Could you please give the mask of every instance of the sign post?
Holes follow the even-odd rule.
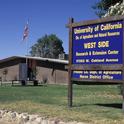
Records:
[[[81,84],[87,83],[88,84],[107,84],[122,83],[124,86],[124,33],[124,17],[122,16],[114,16],[116,17],[111,17],[94,20],[84,21],[83,22],[75,23],[73,19],[69,19],[69,23],[67,26],[69,29],[69,65],[68,72],[69,76],[68,95],[68,104],[70,108],[72,106],[73,92],[73,81],[77,82]],[[123,94],[123,99],[124,97],[124,92]]]
[[[70,18],[69,21],[69,26],[70,24],[69,31],[69,62],[68,75],[68,83],[69,81],[68,86],[68,106],[71,107],[72,107],[72,103],[73,99],[72,100],[73,96],[73,85],[71,79],[71,72],[72,58],[72,25],[74,21],[73,18]]]

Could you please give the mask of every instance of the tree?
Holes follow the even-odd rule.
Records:
[[[93,6],[93,8],[95,11],[96,15],[98,15],[100,17],[104,16],[107,12],[109,8],[119,2],[120,4],[124,1],[122,0],[102,0],[98,2]]]
[[[37,40],[37,43],[35,44],[31,47],[31,51],[30,52],[31,56],[37,56],[47,58],[58,58],[58,55],[62,53],[64,53],[64,49],[62,45],[63,44],[62,40],[61,40],[54,34],[50,34],[52,35],[46,35]]]
[[[116,3],[116,4],[110,7],[109,8],[107,12],[103,17],[111,16],[120,15],[124,15],[124,4],[123,3],[119,4],[121,3]]]

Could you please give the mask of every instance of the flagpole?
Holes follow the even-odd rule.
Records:
[[[25,39],[26,45],[26,56],[25,54],[26,60],[26,71],[27,71],[26,75],[26,79],[27,81],[28,69],[28,39],[29,29],[28,25],[29,27],[29,20],[28,20],[24,28],[23,38],[23,42]]]
[[[26,41],[26,65],[28,65],[28,38]]]
[[[29,20],[28,18],[27,25],[28,30],[27,33],[28,33],[26,39],[26,45],[27,53],[26,62],[27,70],[27,74],[26,81],[28,78],[28,48],[29,36],[28,38],[29,34]]]
[[[26,81],[28,78],[28,37],[26,40],[26,69],[27,67],[26,72],[27,70],[26,77]]]

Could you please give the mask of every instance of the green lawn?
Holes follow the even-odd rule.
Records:
[[[78,121],[88,122],[92,124],[124,124],[124,114],[122,110],[121,111],[122,97],[120,94],[119,86],[115,85],[114,86],[106,85],[99,86],[97,85],[91,86],[90,84],[89,86],[85,85],[74,85],[74,95],[73,106],[72,108],[68,108],[67,103],[67,86],[53,85],[48,85],[47,87],[43,86],[28,86],[24,87],[20,86],[1,86],[0,89],[0,109],[3,109],[14,110],[18,112],[38,113],[39,114],[43,116],[50,117],[56,117],[61,119],[65,121],[75,120]]]

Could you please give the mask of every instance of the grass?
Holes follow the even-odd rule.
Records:
[[[67,103],[67,86],[53,85],[48,85],[47,87],[41,86],[25,86],[27,87],[19,86],[4,86],[4,85],[0,87],[0,109],[6,109],[15,111],[20,112],[27,112],[31,114],[36,113],[49,118],[53,117],[61,119],[65,121],[79,121],[86,122],[92,124],[124,124],[124,114],[121,108],[122,104],[122,96],[120,95],[120,91],[117,85],[116,86],[106,85],[99,86],[97,85],[92,86],[90,85],[74,85],[74,95],[73,106],[72,108],[68,108]]]

